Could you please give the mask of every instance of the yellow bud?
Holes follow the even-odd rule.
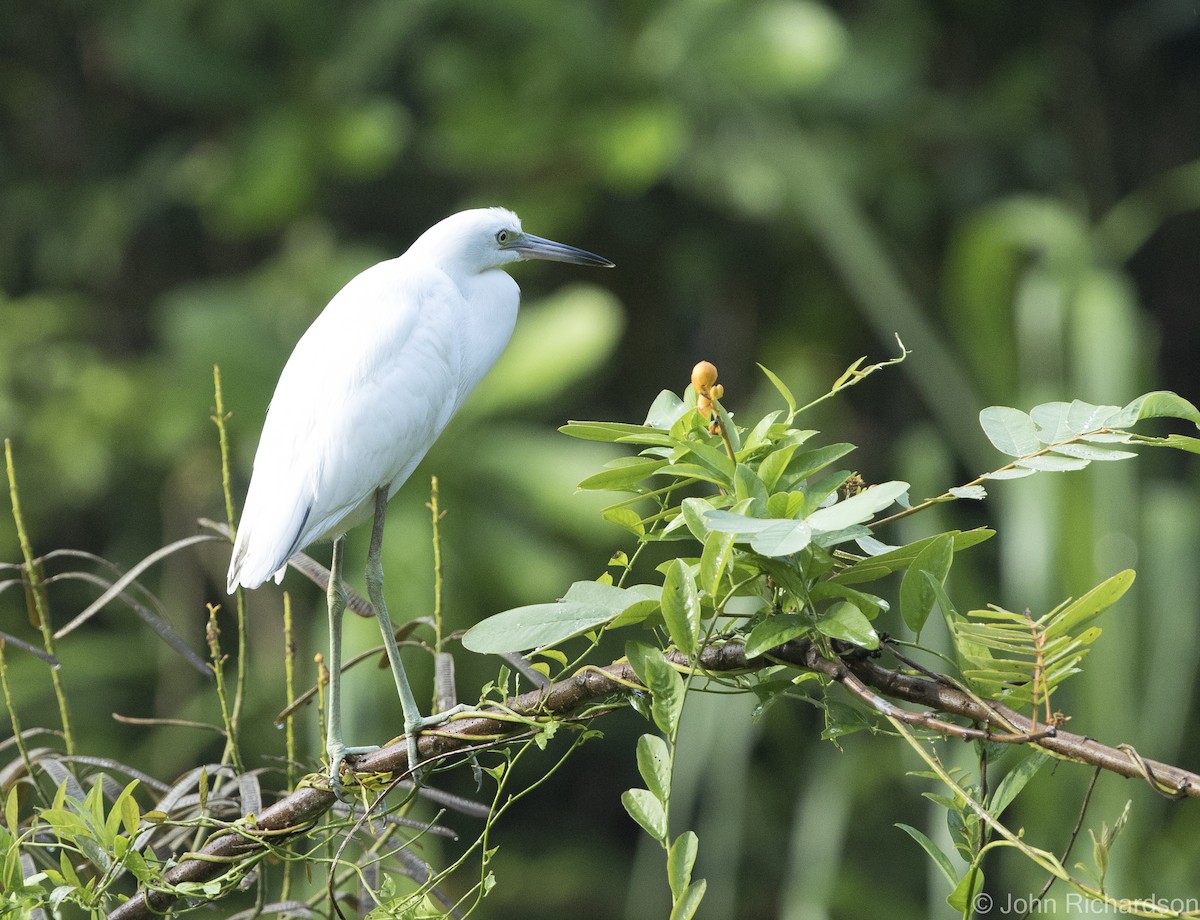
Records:
[[[717,384],[710,388],[709,396],[713,399],[718,400],[722,398],[724,393],[723,385]]]
[[[705,394],[698,397],[697,406],[697,411],[703,418],[708,419],[712,417],[713,408],[711,400]]]
[[[706,393],[716,381],[718,376],[716,367],[710,362],[705,360],[695,364],[691,374],[691,383],[696,392],[701,394]]]

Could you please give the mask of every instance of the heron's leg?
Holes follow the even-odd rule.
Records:
[[[338,536],[334,542],[327,596],[329,620],[329,682],[327,692],[327,746],[330,786],[339,799],[343,798],[343,788],[340,777],[340,766],[347,755],[367,752],[376,748],[347,748],[342,740],[340,720],[341,712],[340,696],[342,620],[346,604],[346,593],[342,578],[343,564],[344,536]]]
[[[375,513],[366,569],[366,581],[369,597],[377,618],[403,709],[405,735],[407,740],[409,769],[415,774],[419,763],[418,738],[420,730],[443,722],[452,715],[469,710],[469,706],[460,706],[423,718],[407,677],[400,655],[393,624],[387,610],[382,590],[383,578],[381,550],[385,514],[389,491],[384,487],[377,490],[375,496]]]

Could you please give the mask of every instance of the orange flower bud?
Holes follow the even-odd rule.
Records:
[[[723,385],[719,384],[716,384],[711,387],[709,394],[711,399],[718,400],[722,398],[724,393]]]
[[[698,396],[697,407],[697,411],[703,418],[707,419],[711,418],[713,411],[712,401],[705,395]]]
[[[698,394],[705,394],[716,381],[718,376],[716,367],[710,362],[705,360],[697,363],[694,367],[691,374],[691,384]]]

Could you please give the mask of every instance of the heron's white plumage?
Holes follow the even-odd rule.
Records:
[[[283,371],[267,413],[228,574],[228,588],[255,587],[282,571],[289,557],[311,543],[343,533],[371,517],[376,489],[387,486],[389,497],[403,484],[460,406],[499,357],[513,332],[519,300],[519,287],[499,266],[524,258],[549,258],[605,264],[605,260],[524,234],[515,213],[495,208],[461,212],[431,227],[402,256],[373,266],[352,279],[331,301],[298,342]]]

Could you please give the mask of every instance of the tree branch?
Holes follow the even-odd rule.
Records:
[[[978,699],[946,681],[891,670],[856,650],[836,660],[825,657],[816,645],[806,640],[796,640],[779,646],[766,655],[747,660],[740,642],[709,646],[700,653],[700,668],[713,672],[753,671],[784,663],[825,675],[878,711],[939,732],[963,738],[1032,744],[1057,756],[1128,777],[1145,779],[1156,792],[1173,798],[1200,797],[1200,774],[1144,758],[1128,745],[1111,746],[1059,729],[1037,728],[1030,719],[1006,707]],[[277,845],[290,836],[306,832],[336,802],[332,793],[320,787],[304,786],[257,814],[245,828],[215,836],[197,853],[181,854],[181,861],[164,874],[169,886],[212,880],[230,869],[232,862],[261,856],[266,849],[259,839]],[[508,701],[511,710],[521,716],[568,715],[588,703],[625,693],[639,681],[627,661],[600,668],[590,668],[540,690],[529,691]],[[499,745],[528,728],[506,719],[472,716],[455,719],[435,733],[424,733],[419,740],[419,752],[424,761],[438,760],[478,748],[481,741]],[[404,738],[378,750],[346,761],[349,772],[403,774],[409,769]],[[169,908],[178,897],[172,890],[142,891],[110,913],[109,920],[132,920],[156,916]],[[930,712],[961,717],[977,724],[974,728],[936,718]],[[915,713],[897,707],[883,697],[919,705],[927,711]],[[671,653],[672,662],[686,669],[690,663],[680,653]]]

